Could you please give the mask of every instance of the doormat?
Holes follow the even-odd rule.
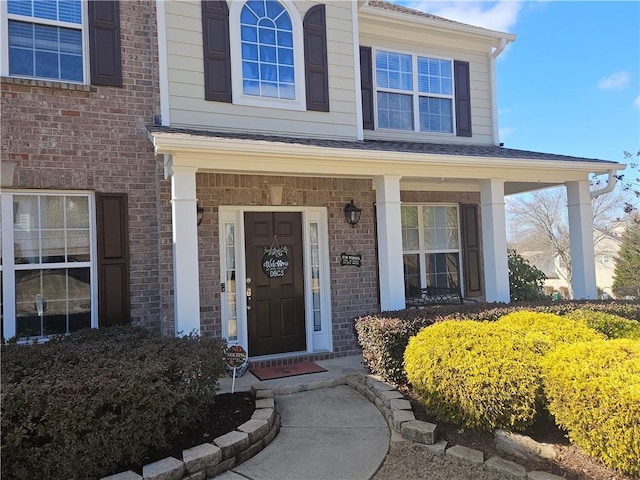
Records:
[[[300,363],[252,369],[249,371],[261,381],[294,376],[316,373],[327,371],[326,369],[319,366],[313,362],[302,362]]]

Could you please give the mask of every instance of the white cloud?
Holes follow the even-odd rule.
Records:
[[[639,96],[637,97],[636,97],[634,101],[634,105],[636,108],[640,108],[640,96]]]
[[[402,1],[394,0],[396,3],[400,3],[408,7],[453,20],[498,31],[511,32],[516,23],[523,4],[521,0],[501,0],[493,2],[467,1],[457,1],[453,0],[443,1],[417,0]]]
[[[622,89],[626,87],[629,83],[630,79],[630,75],[626,72],[622,71],[623,72],[616,72],[600,80],[597,87],[603,90]]]

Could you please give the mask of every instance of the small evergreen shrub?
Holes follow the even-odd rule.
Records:
[[[355,328],[358,341],[362,349],[363,359],[370,371],[380,376],[387,381],[400,385],[407,383],[403,359],[404,352],[410,337],[414,335],[426,326],[433,323],[433,319],[418,317],[411,319],[404,319],[372,316],[360,317],[355,322]]]
[[[543,299],[546,297],[543,291],[544,283],[547,277],[544,272],[539,269],[534,265],[532,265],[515,250],[510,249],[508,252],[508,265],[509,275],[510,295],[511,301],[534,301]]]
[[[617,315],[597,311],[593,311],[585,309],[577,309],[566,314],[565,317],[577,320],[582,321],[588,326],[600,332],[610,339],[623,338],[635,339],[640,340],[640,322],[626,319]]]
[[[440,419],[467,427],[490,431],[497,428],[521,430],[533,422],[537,411],[536,401],[542,394],[536,355],[530,350],[522,336],[497,335],[495,325],[470,321],[445,321],[426,328],[410,340],[405,353],[405,361],[407,377],[413,389],[424,401],[428,410]]]
[[[571,441],[612,468],[633,476],[640,476],[640,342],[627,339],[603,340],[565,345],[546,355],[541,363],[550,412],[555,416],[556,423],[567,430]]]
[[[224,372],[223,341],[196,337],[173,338],[155,336],[146,330],[126,326],[82,331],[41,344],[19,345],[13,343],[2,345],[2,433],[2,478],[20,479],[80,479],[100,477],[115,473],[128,465],[142,463],[146,450],[166,447],[175,437],[202,417],[208,404],[212,402],[218,389],[218,380]]]

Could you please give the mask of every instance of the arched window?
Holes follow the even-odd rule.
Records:
[[[245,3],[240,14],[240,30],[242,69],[242,86],[244,95],[290,100],[296,99],[296,85],[294,43],[294,30],[290,16],[284,6],[276,0],[250,0]]]

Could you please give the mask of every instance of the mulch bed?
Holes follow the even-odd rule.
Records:
[[[146,465],[170,456],[182,460],[182,451],[206,443],[210,443],[216,438],[232,431],[250,419],[255,411],[255,402],[248,392],[237,392],[232,394],[230,393],[220,394],[215,397],[215,403],[210,405],[204,418],[190,430],[186,432],[173,442],[170,449],[158,450],[149,453],[144,463]],[[131,470],[141,475],[143,465],[136,465],[121,469],[122,471]]]

